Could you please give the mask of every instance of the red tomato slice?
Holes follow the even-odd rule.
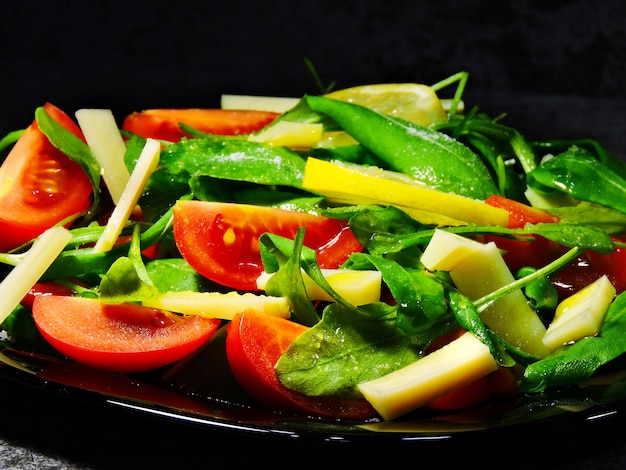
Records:
[[[126,117],[122,125],[123,129],[130,131],[142,137],[175,142],[179,141],[183,137],[190,137],[190,135],[182,131],[179,124],[183,123],[191,127],[207,133],[223,135],[230,135],[247,134],[259,130],[269,124],[277,117],[279,113],[262,111],[189,108],[190,109],[152,109],[133,113]]]
[[[287,388],[281,384],[275,373],[275,364],[294,339],[308,328],[288,320],[253,311],[246,311],[235,316],[229,325],[226,340],[226,349],[227,359],[233,374],[242,387],[259,403],[273,410],[333,418],[363,420],[377,415],[366,399],[349,400],[330,397],[316,397],[308,396]]]
[[[460,410],[482,405],[491,399],[497,397],[511,396],[519,391],[516,379],[509,369],[499,368],[493,372],[470,383],[456,389],[434,400],[426,406],[429,408],[444,411]]]
[[[0,168],[0,251],[8,251],[21,245],[40,235],[44,231],[71,216],[80,214],[88,209],[92,190],[91,183],[79,165],[51,144],[34,120],[11,150]],[[51,117],[82,139],[82,133],[76,124],[62,111],[48,102],[44,107]]]
[[[495,371],[470,383],[453,390],[429,403],[427,407],[435,410],[448,411],[466,409],[486,403],[492,396],[499,396],[512,395],[518,391],[517,381],[510,370],[505,368],[500,367]],[[461,336],[466,331],[461,328],[455,328],[455,329],[443,335],[432,342],[426,349],[426,354],[429,354]]]
[[[606,274],[619,293],[626,290],[626,250],[619,247],[611,254],[601,254],[591,251],[585,252],[568,266],[551,276],[551,280],[557,289],[561,297],[567,297]],[[555,259],[566,251],[565,247],[541,237],[535,237],[535,241],[526,241],[514,240],[500,237],[486,236],[485,241],[494,241],[498,247],[504,251],[504,258],[510,269],[514,271],[524,266],[542,267]],[[487,204],[508,210],[510,214],[509,228],[521,228],[527,223],[535,224],[540,222],[553,223],[559,222],[559,218],[540,210],[500,196],[494,195],[485,200]]]
[[[596,280],[604,274],[606,274],[608,278],[616,289],[618,294],[626,290],[626,249],[618,247],[614,252],[607,254],[601,254],[592,251],[588,251],[580,255],[577,259],[564,269],[551,276],[551,280],[559,292],[563,297],[571,295]]]
[[[542,210],[535,208],[514,200],[509,199],[505,197],[497,195],[493,195],[485,200],[486,204],[507,210],[509,213],[509,228],[523,228],[526,223],[535,224],[542,222],[545,223],[555,223],[559,221],[559,218]]]
[[[220,320],[192,316],[184,317],[168,312],[132,304],[107,305],[96,299],[52,295],[36,297],[33,304],[33,318],[41,334],[54,348],[71,359],[81,364],[116,372],[139,372],[157,368],[175,362],[196,351],[212,336],[221,324]]]
[[[259,236],[267,232],[293,239],[299,227],[306,227],[304,242],[306,246],[317,251],[318,262],[322,268],[336,268],[348,259],[350,254],[363,248],[351,231],[346,221],[298,212],[251,205],[228,203],[193,201],[178,201],[174,208],[174,218],[173,227],[175,240],[181,254],[193,268],[208,279],[228,287],[241,290],[257,290],[256,280],[263,270],[258,241]]]

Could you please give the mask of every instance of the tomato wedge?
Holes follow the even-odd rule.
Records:
[[[127,116],[122,125],[123,129],[134,133],[142,137],[175,142],[179,141],[183,137],[190,137],[190,135],[182,130],[179,124],[183,123],[191,127],[207,133],[223,135],[230,135],[247,134],[259,130],[269,124],[277,117],[279,113],[264,111],[191,108],[183,109],[165,109],[152,109],[133,113]]]
[[[333,418],[363,420],[377,415],[366,399],[349,400],[332,397],[318,397],[308,396],[287,388],[281,384],[275,373],[275,364],[294,339],[306,331],[307,327],[288,320],[249,310],[236,315],[228,326],[226,341],[226,352],[229,365],[233,374],[242,387],[259,403],[273,410]]]
[[[88,209],[92,190],[91,183],[80,166],[51,144],[48,139],[41,131],[34,120],[10,151],[0,169],[0,251],[8,251],[21,245],[40,235],[43,231],[72,216],[79,215]],[[49,102],[43,106],[50,116],[78,137],[83,138],[80,129],[64,112]]]
[[[324,268],[336,268],[346,261],[352,252],[361,251],[363,247],[353,235],[346,221],[292,211],[244,204],[184,200],[178,201],[174,207],[174,216],[173,227],[176,244],[182,255],[193,268],[208,279],[230,288],[242,290],[257,290],[256,280],[263,270],[258,241],[259,236],[267,232],[293,239],[299,227],[306,227],[304,244],[308,247],[316,250],[320,266]]]
[[[96,299],[66,296],[36,296],[33,305],[33,318],[43,337],[58,351],[78,363],[114,372],[139,372],[153,369],[173,363],[196,351],[212,336],[221,324],[221,320],[190,316],[184,317],[168,312],[132,304],[105,304]]]

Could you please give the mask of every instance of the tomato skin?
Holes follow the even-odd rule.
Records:
[[[499,368],[487,375],[454,390],[434,400],[427,405],[428,408],[441,411],[457,411],[481,405],[486,403],[491,399],[495,397],[511,396],[519,391],[516,379],[509,369]]]
[[[512,395],[518,391],[518,387],[516,379],[510,370],[502,367],[485,376],[481,377],[468,384],[462,386],[447,393],[435,399],[426,406],[431,409],[442,411],[455,411],[469,408],[483,404],[493,397],[498,396]],[[426,354],[429,354],[461,336],[466,331],[459,327],[443,335],[432,342],[426,349]]]
[[[352,233],[346,221],[298,212],[251,205],[228,203],[184,200],[178,201],[174,207],[174,219],[173,223],[174,237],[178,248],[182,255],[193,268],[207,278],[222,285],[239,290],[257,290],[256,280],[263,270],[258,241],[259,236],[267,232],[291,238],[294,237],[299,227],[306,227],[304,242],[306,246],[317,251],[318,263],[323,268],[336,268],[348,259],[351,253],[363,250],[362,246]]]
[[[52,295],[36,297],[33,303],[33,318],[43,337],[58,351],[78,363],[114,372],[139,372],[153,369],[173,363],[196,351],[212,336],[221,324],[220,320],[192,316],[184,317],[168,312],[132,304],[104,304],[97,299]]]
[[[47,281],[43,282],[38,282],[33,286],[22,300],[21,304],[28,309],[31,310],[35,299],[38,296],[56,295],[63,296],[70,296],[75,294],[76,292],[72,289],[52,281]]]
[[[568,297],[605,274],[620,294],[626,289],[626,249],[618,246],[613,253],[602,254],[589,250],[583,253],[567,266],[549,277],[556,288],[561,298]],[[489,235],[484,237],[485,242],[493,241],[503,252],[503,258],[512,273],[525,266],[540,268],[553,261],[566,252],[568,248],[540,236],[535,236],[533,241],[514,239]],[[555,223],[560,220],[550,215],[541,215],[541,211],[501,197],[492,196],[486,202],[510,210],[511,217],[509,228],[521,228],[527,223],[535,224],[540,222]]]
[[[306,331],[307,327],[288,320],[253,311],[246,311],[236,315],[228,326],[226,341],[226,354],[232,373],[243,388],[257,401],[270,409],[295,413],[336,418],[361,420],[373,417],[377,414],[365,399],[350,400],[331,397],[311,397],[285,387],[280,383],[275,371],[275,365],[282,354],[299,335]]]
[[[263,111],[190,108],[185,109],[153,109],[132,113],[125,118],[122,126],[124,130],[130,131],[142,137],[173,142],[178,142],[182,138],[191,136],[180,129],[179,123],[184,123],[191,127],[207,133],[223,135],[235,135],[252,133],[261,129],[270,123],[277,117],[279,113]]]
[[[0,169],[0,251],[8,251],[17,247],[40,235],[44,231],[71,216],[85,212],[89,207],[92,188],[90,181],[80,166],[51,144],[47,138],[41,131],[34,120],[10,151]],[[51,117],[77,136],[83,138],[80,129],[64,112],[47,102],[43,107]]]
[[[525,224],[550,223],[555,223],[559,221],[559,218],[547,212],[505,197],[497,195],[493,195],[485,200],[486,204],[507,210],[509,213],[509,219],[508,228],[523,228]]]
[[[564,297],[571,295],[596,280],[604,274],[606,274],[608,278],[616,289],[618,294],[626,290],[626,249],[621,247],[617,247],[614,252],[607,254],[601,254],[590,250],[583,253],[579,256],[567,267],[550,277],[552,282],[561,296]]]
[[[550,276],[551,281],[558,291],[561,298],[569,296],[606,274],[618,293],[626,291],[626,249],[618,247],[614,252],[607,254],[600,254],[591,250],[584,252],[565,268]],[[567,248],[555,242],[546,239],[540,236],[536,236],[534,241],[513,240],[502,237],[486,236],[484,241],[493,241],[504,252],[503,256],[510,269],[514,272],[525,266],[540,268],[551,262],[566,252]],[[494,195],[486,200],[487,204],[506,209],[510,212],[509,228],[522,228],[527,223],[535,224],[540,222],[549,223],[559,222],[559,218],[540,210],[503,197]]]

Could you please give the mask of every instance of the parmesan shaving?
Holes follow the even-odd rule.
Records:
[[[114,204],[118,203],[130,176],[129,172],[124,163],[124,157],[126,146],[122,138],[111,110],[105,109],[80,109],[75,114],[78,122],[89,146],[101,168],[101,172]]]
[[[154,139],[148,138],[121,196],[119,201],[112,213],[104,230],[97,242],[94,248],[94,252],[105,252],[110,250],[114,245],[118,237],[136,205],[142,192],[144,187],[152,173],[158,165],[160,152],[160,143]]]
[[[72,237],[71,233],[63,227],[55,227],[46,231],[36,240],[20,262],[14,267],[0,284],[0,319],[0,324],[11,314],[32,287],[40,278],[63,250]]]

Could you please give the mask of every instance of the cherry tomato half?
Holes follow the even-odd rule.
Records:
[[[221,324],[221,320],[190,316],[184,317],[168,312],[133,304],[105,304],[97,299],[51,295],[36,297],[33,303],[33,318],[43,337],[58,351],[78,363],[102,369],[119,372],[139,372],[157,368],[175,362],[196,351],[212,336]]]
[[[298,212],[251,205],[229,203],[194,201],[185,200],[177,202],[174,208],[174,218],[173,227],[175,240],[181,254],[194,269],[207,278],[224,286],[242,290],[257,290],[256,280],[263,270],[259,248],[258,238],[264,233],[268,232],[278,235],[293,238],[299,227],[306,227],[304,245],[317,251],[318,262],[322,268],[336,268],[348,259],[351,253],[362,250],[362,246],[352,233],[346,221]]]
[[[40,235],[43,231],[72,216],[79,215],[88,209],[92,190],[90,181],[80,166],[51,144],[34,120],[13,147],[0,168],[0,251],[8,251],[21,245]],[[48,102],[43,106],[51,117],[77,136],[82,138],[82,133],[76,124],[62,111]]]
[[[183,137],[191,136],[182,130],[179,124],[183,123],[193,128],[207,133],[223,135],[230,135],[247,134],[261,129],[273,121],[279,114],[265,111],[190,108],[186,109],[153,109],[132,113],[125,118],[122,128],[145,138],[151,138],[173,142],[177,142]]]
[[[377,414],[365,399],[350,400],[331,397],[318,397],[308,396],[283,386],[276,375],[275,364],[289,346],[307,327],[288,320],[253,311],[246,311],[236,315],[228,326],[226,341],[226,349],[227,359],[233,374],[242,387],[257,401],[270,409],[295,413],[346,419],[367,419]]]

